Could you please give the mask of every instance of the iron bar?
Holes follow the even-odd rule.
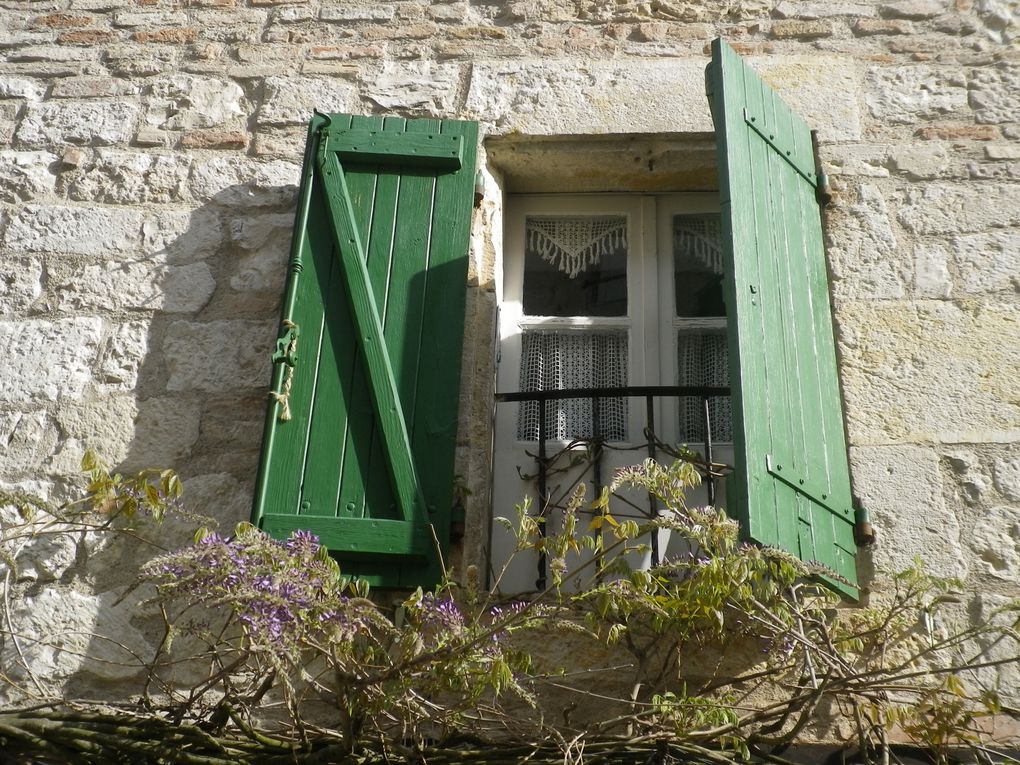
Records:
[[[547,495],[547,489],[546,427],[546,399],[539,399],[539,438],[538,453],[539,513],[543,521],[540,525],[540,533],[545,538],[547,531],[545,522],[548,510],[549,499]],[[544,548],[539,554],[537,566],[538,577],[536,581],[536,587],[540,592],[545,590],[547,582],[547,563],[546,554]]]
[[[646,394],[646,426],[645,430],[647,441],[648,458],[655,459],[656,451],[654,432],[654,397],[650,394]],[[652,565],[656,567],[659,563],[658,534],[656,529],[651,534],[651,549]],[[649,520],[655,519],[657,515],[658,505],[656,498],[650,491],[648,495],[649,505]]]
[[[584,398],[590,399],[592,408],[592,448],[593,476],[597,491],[601,489],[602,430],[599,406],[603,398],[644,397],[646,404],[646,436],[648,457],[655,459],[658,441],[654,431],[654,397],[700,397],[702,402],[705,437],[706,485],[709,504],[715,504],[715,480],[712,474],[713,447],[709,398],[730,395],[729,387],[713,386],[632,386],[625,387],[561,389],[557,390],[502,393],[495,394],[495,402],[537,402],[539,410],[538,445],[538,474],[539,514],[543,521],[540,525],[541,536],[547,535],[546,520],[551,499],[548,494],[547,475],[548,468],[546,414],[548,401]],[[539,591],[546,589],[548,578],[547,554],[543,550],[538,557],[536,586]],[[651,536],[652,565],[659,565],[658,534],[653,532]],[[656,498],[649,493],[649,519],[657,518],[658,508]]]
[[[703,424],[705,440],[704,444],[705,448],[705,458],[706,462],[710,467],[713,463],[713,444],[712,439],[710,405],[708,397],[703,397]],[[706,480],[706,488],[708,503],[711,507],[715,505],[715,480],[711,468],[707,471]]]

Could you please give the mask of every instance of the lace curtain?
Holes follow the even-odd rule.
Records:
[[[687,332],[681,331],[678,336],[678,384],[684,386],[717,386],[724,387],[729,385],[727,337],[723,332]],[[703,406],[700,397],[682,397],[680,401],[680,441],[694,445],[705,441]],[[711,397],[709,401],[709,411],[713,441],[732,442],[732,419],[729,397]]]
[[[708,216],[699,216],[677,215],[674,220],[674,253],[682,259],[692,260],[706,270],[716,274],[723,274],[723,267],[721,237],[721,223],[718,215]]]
[[[620,387],[627,386],[627,336],[625,332],[540,331],[523,334],[520,376],[520,391],[528,391]],[[603,398],[598,401],[598,433],[595,432],[591,399],[572,399],[547,402],[545,428],[548,439],[567,440],[601,435],[609,440],[620,441],[626,437],[627,398]],[[517,436],[519,440],[537,441],[539,433],[539,406],[537,402],[522,402],[519,410]]]
[[[528,216],[526,226],[527,248],[539,254],[543,260],[554,265],[571,279],[575,278],[589,266],[598,265],[602,257],[614,250],[627,247],[627,220],[625,216]]]

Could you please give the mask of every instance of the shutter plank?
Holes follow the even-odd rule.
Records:
[[[449,322],[448,316],[464,316],[466,297],[464,278],[467,268],[467,252],[457,244],[455,232],[470,227],[472,208],[455,204],[459,190],[453,176],[437,176],[432,217],[432,240],[428,278],[429,299],[424,306],[419,356],[421,360],[416,385],[418,400],[412,442],[426,495],[435,499],[428,512],[441,546],[447,545],[453,500],[453,482],[444,477],[454,475],[455,452],[436,450],[430,444],[457,440],[458,403],[445,394],[443,388],[450,384],[448,377],[436,377],[435,369],[460,370],[465,322]],[[448,122],[442,125],[443,134],[459,136],[463,145],[473,145],[477,140],[477,127],[474,123]]]
[[[348,436],[348,402],[353,401],[351,392],[355,376],[355,360],[358,352],[355,338],[347,329],[351,310],[344,285],[344,279],[328,222],[329,211],[323,199],[322,190],[317,183],[316,193],[318,204],[313,221],[323,229],[323,239],[315,249],[315,270],[322,284],[322,311],[325,318],[318,353],[315,357],[318,365],[316,384],[311,392],[314,410],[309,429],[306,446],[313,444],[317,447],[309,449],[302,473],[300,514],[321,518],[334,518],[337,514],[337,498],[344,472],[337,469],[352,453]]]
[[[296,324],[300,331],[289,406],[292,417],[287,421],[279,420],[283,406],[271,398],[267,411],[264,439],[256,488],[253,517],[257,519],[270,513],[299,514],[309,430],[324,329],[325,304],[322,281],[333,267],[329,230],[313,170],[319,130],[324,119],[318,118],[311,122],[303,169],[301,194],[291,251],[291,259],[300,263],[300,268],[291,269],[282,318]],[[282,393],[287,366],[281,362],[276,364],[271,391]]]

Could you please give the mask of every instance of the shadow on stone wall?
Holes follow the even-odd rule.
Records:
[[[213,518],[225,531],[249,517],[271,372],[271,362],[292,231],[297,187],[285,184],[264,184],[259,181],[227,186],[189,212],[158,211],[143,224],[144,247],[150,266],[143,288],[157,309],[149,321],[127,321],[119,327],[111,343],[122,343],[126,379],[135,378],[133,434],[116,468],[122,472],[169,467],[178,471],[185,483],[184,503],[187,510]],[[129,665],[152,661],[163,628],[154,608],[143,604],[154,594],[151,586],[134,587],[140,566],[160,550],[124,537],[99,543],[78,557],[75,574],[70,568],[63,578],[90,582],[92,594],[77,596],[46,590],[41,595],[55,601],[38,607],[52,625],[66,620],[95,636],[80,647],[89,659],[67,677],[65,692],[71,697],[121,699],[140,691],[142,674]],[[149,529],[157,544],[169,550],[189,543],[198,524],[194,520],[170,519]],[[88,613],[94,613],[94,625],[86,624]]]

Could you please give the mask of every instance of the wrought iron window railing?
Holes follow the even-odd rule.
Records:
[[[710,399],[731,396],[729,387],[693,386],[632,386],[626,387],[569,389],[498,393],[495,397],[497,403],[536,402],[538,406],[538,428],[537,453],[533,454],[536,465],[535,477],[538,492],[537,513],[545,517],[553,506],[549,491],[549,474],[556,459],[565,451],[585,448],[590,456],[593,482],[597,493],[604,484],[602,460],[607,441],[599,426],[600,400],[614,398],[643,398],[645,402],[645,425],[642,432],[644,442],[627,448],[645,449],[648,457],[656,457],[659,451],[678,457],[681,453],[662,441],[655,432],[654,425],[656,417],[655,400],[663,398],[695,398],[701,400],[703,443],[703,459],[695,461],[706,489],[708,505],[716,501],[716,482],[729,467],[714,462]],[[566,399],[588,399],[591,405],[592,437],[574,440],[551,456],[548,452],[548,442],[552,440],[547,432],[547,410],[549,403]],[[547,586],[548,567],[545,554],[539,554],[536,586],[540,591]],[[658,513],[656,499],[649,495],[647,509],[642,512],[647,519],[654,519]],[[651,564],[657,565],[660,561],[656,534],[651,534]]]

